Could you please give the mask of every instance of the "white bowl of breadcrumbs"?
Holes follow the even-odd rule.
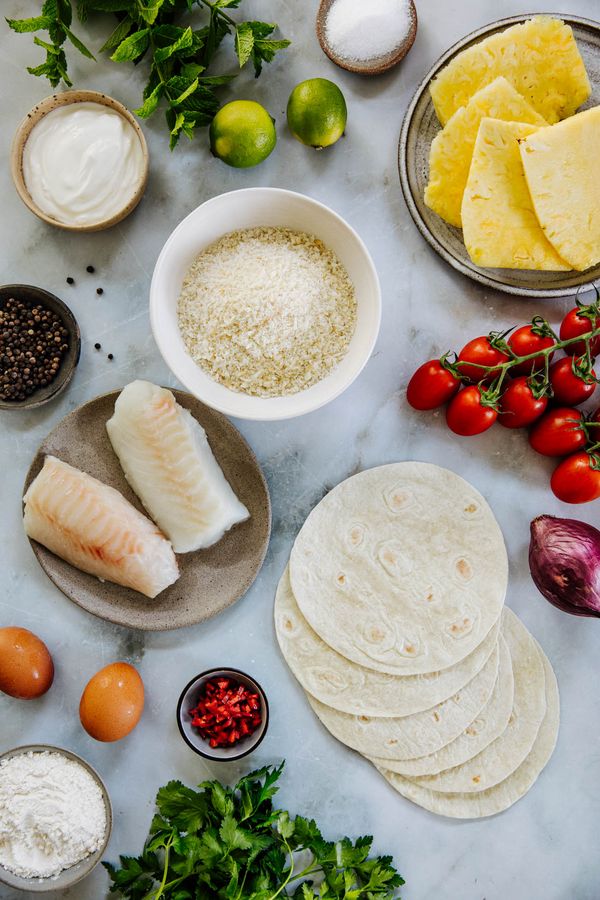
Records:
[[[155,267],[150,292],[150,317],[154,338],[165,361],[178,380],[197,398],[227,415],[254,420],[280,420],[309,413],[336,398],[357,378],[372,353],[380,327],[381,297],[378,276],[368,250],[356,232],[334,211],[305,195],[277,188],[249,188],[219,195],[198,207],[177,226],[163,247]]]

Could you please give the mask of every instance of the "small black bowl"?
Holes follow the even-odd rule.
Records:
[[[218,761],[228,761],[239,760],[255,750],[262,741],[267,731],[269,720],[269,708],[266,696],[262,688],[253,678],[238,670],[230,668],[214,668],[195,676],[182,691],[177,706],[177,724],[182,737],[192,750],[206,759]],[[197,705],[202,689],[206,682],[220,677],[231,678],[257,693],[260,699],[262,719],[261,723],[253,734],[241,740],[233,746],[212,748],[208,742],[202,738],[197,729],[192,726],[189,711]]]
[[[55,378],[47,385],[39,388],[23,401],[8,401],[0,399],[0,409],[4,410],[37,408],[54,399],[63,392],[71,380],[80,358],[81,346],[81,338],[78,324],[71,310],[56,296],[40,288],[24,284],[0,285],[0,310],[10,298],[29,303],[39,304],[59,315],[68,333],[69,348],[62,360]]]

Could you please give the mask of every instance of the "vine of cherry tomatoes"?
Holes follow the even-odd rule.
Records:
[[[469,341],[457,355],[448,353],[439,359],[429,360],[416,370],[407,386],[407,400],[413,408],[423,411],[446,406],[446,422],[451,431],[461,436],[474,436],[487,430],[496,422],[508,428],[530,427],[529,443],[538,453],[550,457],[563,457],[551,477],[551,489],[560,500],[571,503],[587,502],[600,497],[600,409],[587,417],[577,407],[592,396],[599,382],[594,369],[594,360],[600,353],[600,297],[597,292],[597,301],[589,305],[579,304],[564,317],[557,335],[545,319],[537,315],[530,323],[503,333],[492,332]]]

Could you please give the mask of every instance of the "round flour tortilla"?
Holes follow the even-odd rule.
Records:
[[[307,693],[308,700],[314,711],[326,728],[341,742],[365,755],[386,759],[419,757],[434,752],[457,737],[479,714],[491,696],[497,677],[499,654],[497,646],[481,671],[454,696],[429,710],[403,717],[390,718],[349,715],[326,706]]]
[[[503,632],[510,651],[514,676],[514,700],[512,713],[507,726],[503,733],[478,754],[461,765],[446,770],[434,775],[418,777],[414,781],[423,787],[446,793],[463,793],[484,791],[503,781],[516,770],[531,751],[546,711],[545,688],[545,673],[540,653],[533,638],[514,613],[506,608],[503,615]]]
[[[274,614],[277,637],[282,654],[292,672],[304,689],[321,702],[335,709],[349,714],[388,717],[406,716],[429,709],[447,699],[465,686],[482,668],[496,646],[500,623],[494,626],[481,644],[468,656],[455,666],[436,673],[410,676],[395,676],[364,668],[340,655],[323,642],[308,624],[300,612],[291,589],[287,568],[278,584]],[[507,665],[510,671],[510,657]]]
[[[383,466],[359,473],[334,488],[309,515],[294,544],[290,560],[291,587],[302,614],[325,643],[353,662],[376,671],[398,675],[412,675],[444,670],[465,658],[482,642],[500,616],[506,590],[508,565],[502,534],[486,501],[471,485],[449,470],[425,463],[408,462]]]
[[[486,817],[499,813],[511,806],[528,792],[551,757],[558,736],[560,709],[558,688],[554,672],[544,653],[540,650],[545,675],[546,713],[531,752],[516,770],[505,780],[484,791],[472,793],[440,793],[407,780],[401,776],[382,769],[378,769],[395,790],[416,804],[436,814],[462,819]]]
[[[505,730],[513,709],[514,681],[510,653],[504,639],[500,635],[499,646],[499,665],[497,681],[489,701],[477,717],[460,736],[433,754],[410,760],[393,760],[371,759],[378,766],[408,777],[431,775],[461,764],[474,757],[483,750]]]

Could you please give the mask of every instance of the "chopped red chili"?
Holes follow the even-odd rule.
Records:
[[[204,685],[196,707],[190,710],[191,724],[198,729],[203,739],[208,741],[212,748],[234,745],[254,732],[262,722],[261,704],[259,695],[241,683],[226,677],[208,680]]]

